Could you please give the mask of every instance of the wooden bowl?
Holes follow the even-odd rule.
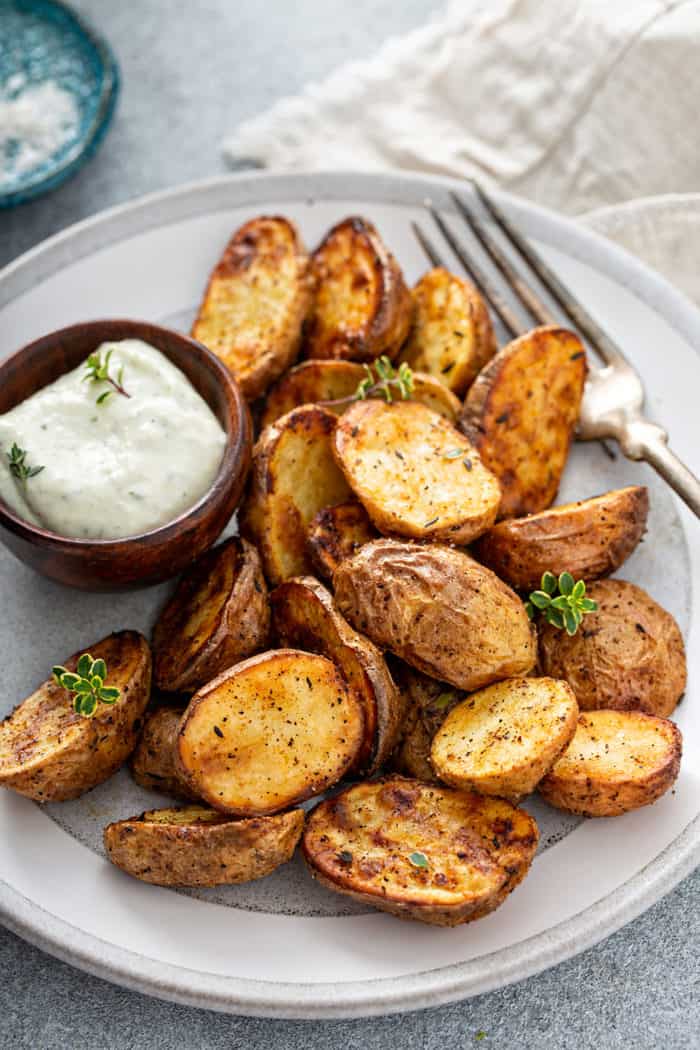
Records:
[[[203,497],[191,508],[166,525],[135,536],[112,540],[86,540],[65,537],[27,523],[0,499],[0,540],[20,559],[41,574],[68,585],[90,591],[117,590],[146,586],[174,576],[214,543],[240,501],[251,461],[252,427],[249,412],[237,384],[224,364],[202,345],[180,333],[153,324],[129,320],[106,320],[77,324],[51,333],[29,344],[0,364],[0,413],[4,413],[81,362],[103,342],[137,337],[157,348],[184,373],[215,414],[228,436],[222,462],[215,480]]]

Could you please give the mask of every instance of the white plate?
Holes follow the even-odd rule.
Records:
[[[690,623],[691,597],[700,585],[700,559],[685,537],[697,537],[696,522],[647,468],[621,459],[610,461],[596,444],[574,448],[561,496],[582,497],[633,481],[650,484],[652,507],[648,536],[621,573],[645,587],[678,617],[688,642],[691,685],[677,716],[685,737],[685,757],[676,790],[652,807],[616,819],[579,822],[532,802],[543,830],[543,845],[528,878],[498,911],[480,922],[452,930],[407,923],[359,908],[311,883],[297,862],[250,886],[187,893],[147,886],[124,875],[103,859],[101,827],[159,800],[134,786],[125,772],[77,802],[40,807],[7,791],[0,798],[0,915],[10,928],[46,950],[98,975],[164,998],[232,1012],[293,1017],[369,1015],[434,1005],[492,989],[565,959],[610,933],[661,896],[691,870],[700,854],[700,720],[698,698],[700,640],[697,623]],[[98,317],[127,316],[187,326],[209,269],[234,227],[259,211],[289,214],[312,245],[333,221],[358,211],[375,221],[413,282],[425,267],[408,226],[427,195],[447,208],[446,192],[455,182],[417,177],[323,174],[310,176],[250,176],[219,179],[144,199],[78,225],[27,254],[0,275],[0,328],[6,354],[49,329]],[[679,294],[620,250],[560,218],[511,199],[508,208],[564,278],[631,355],[644,376],[651,415],[669,425],[674,448],[697,470],[697,392],[700,388],[700,315]],[[40,680],[55,660],[113,629],[129,626],[148,630],[165,588],[109,598],[68,591],[35,575],[4,552],[0,553],[0,643],[3,655],[1,713],[8,710]]]

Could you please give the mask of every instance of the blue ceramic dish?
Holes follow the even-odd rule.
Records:
[[[76,172],[95,151],[109,126],[119,90],[119,72],[116,60],[108,44],[72,10],[55,0],[0,0],[0,107],[4,107],[5,127],[0,113],[0,208],[25,202],[56,187]],[[71,116],[61,125],[63,138],[49,154],[45,149],[34,150],[36,143],[11,134],[8,111],[29,93],[45,90],[48,84]],[[19,125],[16,118],[12,130]]]

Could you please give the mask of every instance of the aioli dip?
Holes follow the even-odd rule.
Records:
[[[96,350],[102,362],[110,349],[109,375],[116,379],[123,367],[121,382],[129,397],[119,393],[105,380],[87,381],[86,361],[0,417],[0,498],[25,520],[66,537],[89,539],[115,539],[135,535],[167,524],[196,503],[212,484],[222,461],[227,436],[215,416],[184,374],[159,351],[137,338],[103,344]],[[14,444],[26,452],[26,467],[44,469],[23,481],[12,474],[8,457]],[[98,404],[97,399],[109,391],[113,392]]]

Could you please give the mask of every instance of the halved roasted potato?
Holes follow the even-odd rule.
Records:
[[[495,355],[480,373],[467,394],[460,422],[462,429],[480,452],[485,464],[499,479],[503,490],[500,517],[513,517],[537,512],[549,506],[556,496],[579,413],[587,369],[585,350],[578,336],[563,328],[548,326],[537,328],[515,340]]]
[[[156,685],[162,690],[175,692],[193,692],[229,666],[265,647],[269,636],[270,613],[266,587],[259,555],[255,547],[244,539],[235,536],[207,552],[182,577],[174,593],[161,612],[153,632],[154,673]]]
[[[546,801],[557,808],[588,817],[603,817],[614,816],[653,803],[672,787],[678,775],[682,751],[682,736],[677,726],[668,720],[638,711],[597,710],[582,713],[570,744],[539,785],[539,791]]]
[[[356,362],[340,360],[309,360],[296,365],[270,390],[265,402],[262,424],[267,425],[301,404],[320,403],[328,410],[339,414],[347,408],[347,403],[343,400],[351,397],[367,374],[364,366]],[[414,371],[411,398],[454,422],[460,413],[461,405],[458,399],[433,376]],[[335,400],[344,402],[336,405]]]
[[[119,689],[120,695],[114,704],[99,703],[91,718],[75,712],[71,694],[52,677],[45,681],[0,723],[0,784],[39,802],[60,801],[76,798],[103,782],[123,764],[136,746],[144,712],[150,696],[151,674],[151,655],[147,640],[137,632],[125,630],[113,634],[89,647],[89,655],[106,663],[105,685]],[[75,673],[79,657],[86,649],[70,657],[62,666]]]
[[[180,724],[184,710],[171,707],[159,707],[146,714],[140,739],[131,757],[130,767],[134,780],[143,787],[149,790],[159,791],[177,798],[196,799],[195,795],[177,775],[175,765],[175,754]]]
[[[608,579],[591,583],[586,595],[598,603],[598,611],[587,615],[577,633],[572,636],[547,623],[542,623],[539,632],[539,667],[544,674],[568,681],[574,692],[581,710],[599,709],[639,710],[665,718],[671,714],[684,693],[687,675],[685,649],[682,635],[675,619],[641,588],[624,580]]]
[[[420,671],[469,692],[497,680],[531,671],[536,659],[536,639],[522,602],[514,592],[493,573],[459,550],[439,545],[419,545],[382,538],[363,546],[355,555],[341,562],[334,575],[335,603],[351,624],[382,648],[387,648]]]
[[[365,738],[356,763],[357,767],[369,773],[376,771],[386,760],[396,745],[404,710],[404,705],[382,654],[371,641],[353,629],[337,609],[331,595],[315,577],[299,577],[282,583],[271,593],[274,627],[281,644],[325,655],[337,665],[349,686],[356,692],[364,711]]]
[[[496,519],[501,493],[498,481],[485,466],[473,445],[445,419],[421,405],[411,401],[391,403],[371,399],[354,403],[339,419],[334,438],[335,454],[349,484],[380,532],[413,538],[467,544],[487,529]]]
[[[307,539],[307,545],[312,560],[319,573],[330,579],[341,560],[352,555],[365,543],[377,538],[377,532],[362,504],[357,501],[349,501],[320,510],[310,523]]]
[[[194,793],[218,810],[240,816],[256,816],[278,812],[315,795],[336,783],[356,762],[364,741],[364,711],[358,695],[347,685],[336,665],[324,657],[286,648],[259,654],[229,669],[194,695],[181,724],[176,759],[177,771]]]
[[[303,323],[312,306],[314,289],[310,260],[294,224],[280,216],[260,216],[244,224],[232,237],[212,273],[192,329],[192,336],[220,357],[231,371],[249,400],[258,397],[294,362],[300,347]]]
[[[475,556],[515,588],[527,591],[539,588],[542,575],[548,570],[558,576],[567,570],[575,577],[590,581],[615,572],[631,554],[644,534],[649,506],[648,491],[644,486],[630,486],[589,499],[550,508],[528,517],[500,521],[480,537],[474,549]]]
[[[391,760],[391,768],[410,777],[426,781],[434,781],[437,777],[430,761],[430,751],[433,738],[451,710],[465,698],[465,694],[414,669],[396,658],[390,658],[389,667],[407,708],[401,729],[400,742]]]
[[[276,815],[237,820],[203,806],[192,805],[187,807],[147,811],[138,816],[108,824],[103,835],[105,850],[110,861],[128,874],[148,883],[165,886],[210,886],[241,883],[264,877],[291,858],[302,833],[304,822],[304,810],[298,809]]]
[[[477,919],[496,909],[527,873],[538,843],[538,829],[533,817],[506,801],[398,777],[356,784],[318,805],[308,817],[302,840],[303,855],[313,875],[326,887],[397,916],[450,927]]]
[[[495,353],[497,348],[488,309],[477,289],[468,281],[438,266],[425,274],[412,289],[415,308],[414,323],[409,337],[401,352],[399,359],[408,363],[411,368],[431,375],[456,395],[463,397],[479,371]]]
[[[515,801],[531,792],[567,746],[576,731],[579,709],[573,692],[567,683],[548,678],[509,678],[474,693],[452,709],[433,739],[431,750],[431,763],[439,778],[452,786],[477,791],[485,795],[503,796]]]
[[[332,228],[312,255],[312,270],[317,283],[317,295],[305,337],[305,352],[307,357],[371,361],[383,354],[394,359],[408,334],[413,319],[413,303],[396,259],[388,250],[372,223],[360,217],[349,217]]]
[[[347,499],[351,491],[334,457],[332,439],[337,420],[333,414],[316,405],[307,405],[296,409],[264,429],[255,446],[249,490],[241,512],[241,532],[254,541],[259,549],[267,579],[274,585],[290,577],[312,572],[313,568],[306,544],[309,523],[320,509]]]

